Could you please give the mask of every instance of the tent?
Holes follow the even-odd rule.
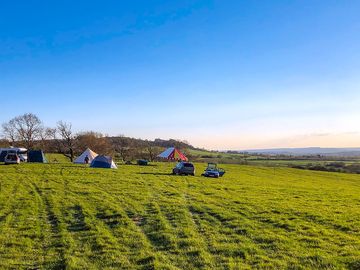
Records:
[[[95,168],[108,168],[117,169],[117,167],[114,162],[112,158],[113,157],[108,156],[98,155],[98,156],[94,158],[90,165],[90,167]]]
[[[92,149],[87,148],[80,156],[75,159],[74,163],[79,164],[83,164],[87,163],[85,161],[86,155],[89,158],[88,163],[91,163],[96,156],[98,156],[99,155],[91,150]]]
[[[28,152],[28,160],[26,161],[30,162],[43,163],[47,163],[47,161],[44,154],[42,150],[32,150]]]
[[[165,151],[158,155],[158,157],[163,158],[170,160],[177,160],[188,161],[188,158],[179,150],[174,147],[171,147],[165,150]]]

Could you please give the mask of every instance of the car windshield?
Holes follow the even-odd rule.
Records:
[[[181,168],[182,167],[182,163],[178,163],[176,166],[176,168]]]
[[[216,169],[217,165],[216,167],[216,164],[212,163],[208,163],[208,169],[211,170]]]
[[[189,163],[185,163],[184,166],[185,167],[193,167],[193,164]]]

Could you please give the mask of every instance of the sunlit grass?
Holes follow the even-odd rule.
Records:
[[[196,164],[197,176],[182,177],[169,175],[172,164],[158,163],[153,166],[142,167],[133,165],[121,165],[118,170],[95,169],[65,163],[61,164],[22,164],[18,166],[0,166],[0,269],[28,268],[33,269],[185,269],[335,269],[360,269],[360,176],[356,175],[310,171],[282,168],[270,168],[230,165],[221,166],[228,170],[224,178],[214,179],[199,177],[205,164]]]

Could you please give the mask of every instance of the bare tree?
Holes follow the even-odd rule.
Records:
[[[2,124],[2,130],[3,136],[13,144],[14,144],[17,138],[17,134],[16,131],[15,126],[10,124],[10,122],[7,122]]]
[[[49,128],[49,127],[44,129],[42,142],[44,150],[45,148],[47,152],[54,152],[63,153],[61,152],[62,148],[61,143],[57,136],[57,129],[55,128]]]
[[[45,137],[51,139],[56,139],[57,128],[56,130],[56,128],[46,128],[44,131]]]
[[[34,144],[36,140],[41,139],[43,130],[42,122],[39,117],[34,114],[30,113],[26,113],[26,114],[19,116],[12,119],[8,122],[2,125],[3,132],[6,137],[7,138],[14,143],[16,141],[24,144],[26,148],[30,149],[33,148]]]
[[[126,161],[132,158],[132,156],[134,153],[134,149],[132,149],[132,143],[130,139],[126,137],[121,135],[121,136],[114,138],[112,143],[113,143],[115,151],[120,157],[123,161]]]
[[[57,122],[57,126],[56,130],[52,129],[48,129],[47,131],[56,141],[56,134],[59,134],[60,138],[60,139],[57,140],[57,144],[59,151],[60,152],[65,156],[69,158],[72,163],[75,155],[74,150],[76,142],[75,140],[76,136],[73,133],[72,128],[72,124],[61,121]]]
[[[159,147],[155,146],[151,141],[146,141],[146,148],[149,158],[150,161],[154,161],[159,152]]]

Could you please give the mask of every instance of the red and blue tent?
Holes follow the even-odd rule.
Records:
[[[188,161],[188,158],[179,150],[174,147],[171,147],[165,150],[165,151],[158,155],[158,157],[163,158],[170,160],[177,160]]]

